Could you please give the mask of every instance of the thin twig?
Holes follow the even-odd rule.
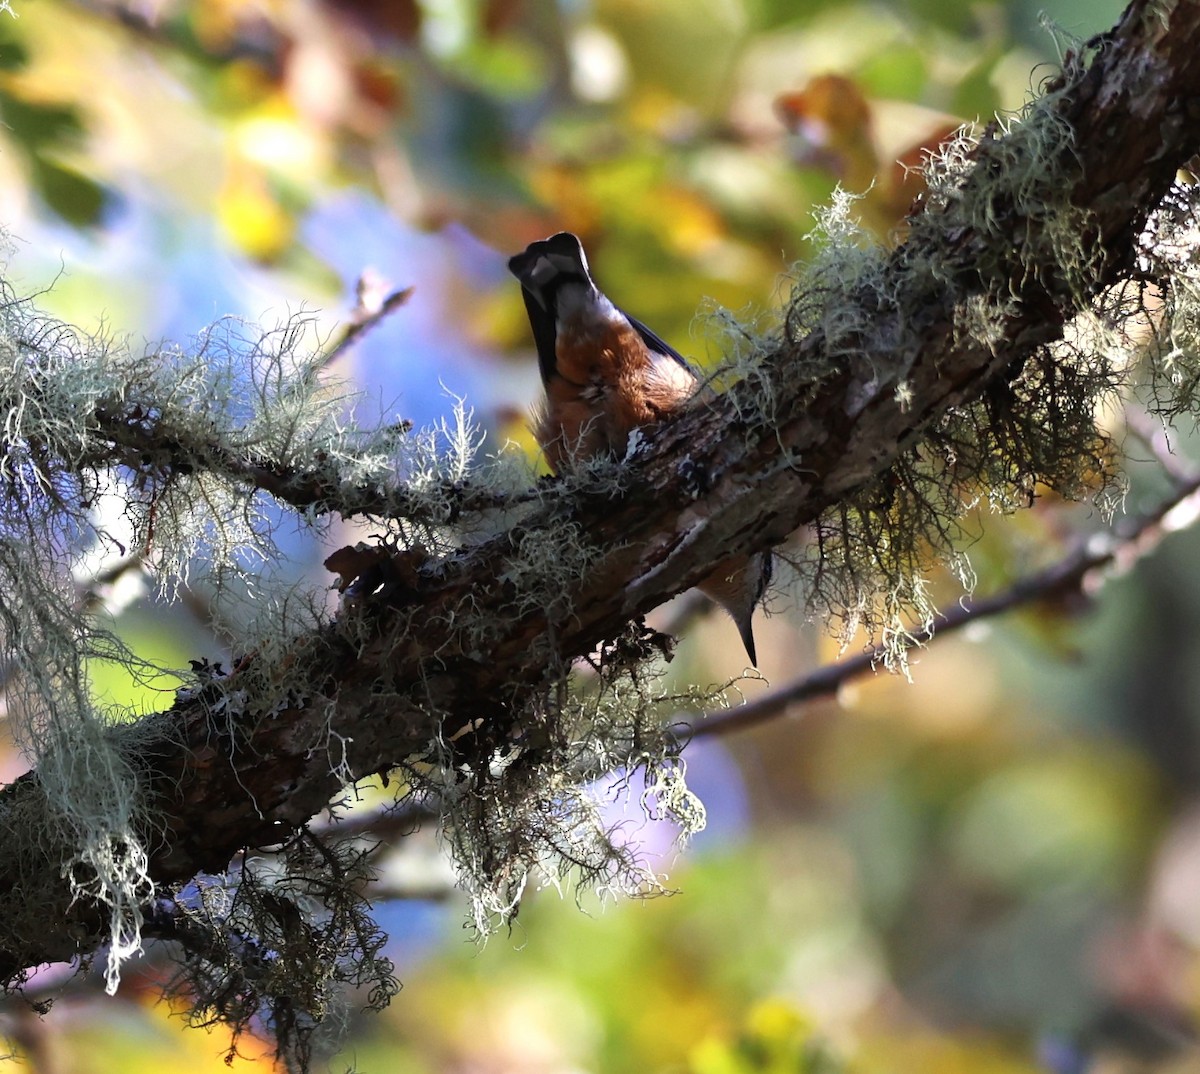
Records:
[[[317,369],[326,369],[345,353],[364,335],[379,324],[384,319],[407,302],[415,290],[412,286],[381,295],[381,291],[387,288],[386,282],[379,279],[373,274],[365,271],[359,279],[357,287],[357,304],[340,338],[316,364]]]
[[[1184,479],[1178,479],[1172,492],[1147,514],[1125,518],[1110,531],[1083,539],[1073,551],[1051,566],[1017,580],[1009,587],[989,597],[978,599],[967,598],[940,616],[936,629],[915,629],[905,643],[907,649],[917,647],[979,621],[994,617],[1023,605],[1079,592],[1090,574],[1102,568],[1113,567],[1122,573],[1157,545],[1163,536],[1194,521],[1192,514],[1183,525],[1169,525],[1166,517],[1190,499],[1200,499],[1200,473],[1193,472]],[[779,716],[799,704],[834,695],[843,684],[874,670],[885,657],[884,647],[876,647],[858,655],[820,667],[738,708],[705,716],[681,733],[692,738],[717,736],[744,730]]]

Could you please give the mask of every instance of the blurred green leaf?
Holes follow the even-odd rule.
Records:
[[[23,68],[28,62],[29,56],[28,51],[23,44],[15,40],[0,40],[0,71],[14,71]]]
[[[49,145],[73,144],[83,131],[83,126],[76,108],[70,106],[33,103],[0,89],[0,117],[14,138],[29,150],[39,149]]]
[[[892,48],[869,59],[857,72],[857,80],[864,90],[872,96],[910,100],[918,100],[928,76],[928,63],[922,49],[913,45]]]
[[[77,227],[92,226],[99,222],[108,200],[108,195],[103,186],[73,167],[52,159],[57,152],[77,150],[84,130],[78,111],[72,106],[33,103],[0,88],[0,117],[18,146],[23,149],[29,161],[32,183],[49,208],[63,219]]]
[[[37,155],[31,161],[33,183],[49,207],[62,218],[78,228],[98,224],[110,199],[103,186],[74,170]]]
[[[1088,888],[1110,884],[1126,873],[1126,857],[1143,844],[1148,817],[1144,808],[1131,808],[1131,803],[1148,800],[1147,771],[1129,752],[1060,750],[1001,770],[985,779],[960,808],[956,838],[957,851],[972,870],[1005,886],[1035,891],[1062,884]]]

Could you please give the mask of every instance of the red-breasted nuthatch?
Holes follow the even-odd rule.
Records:
[[[676,351],[645,326],[616,307],[594,284],[579,238],[564,232],[534,243],[508,261],[508,267],[521,284],[537,350],[546,399],[535,428],[536,437],[555,473],[601,453],[623,455],[632,432],[670,416],[695,394],[701,381],[693,367]],[[723,560],[697,587],[727,610],[736,623],[752,664],[757,664],[751,617],[770,579],[770,552]]]

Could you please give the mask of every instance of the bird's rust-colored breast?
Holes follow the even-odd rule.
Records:
[[[613,317],[583,316],[560,323],[556,344],[556,369],[546,384],[547,406],[535,432],[550,465],[557,472],[572,459],[586,459],[602,452],[622,454],[632,431],[666,418],[694,393],[696,378],[679,361],[651,352],[639,333],[622,316]]]

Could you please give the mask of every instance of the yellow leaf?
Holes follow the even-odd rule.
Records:
[[[265,177],[243,164],[233,168],[224,183],[218,201],[218,218],[223,231],[236,246],[255,259],[269,261],[279,257],[294,240],[295,222],[272,195]]]

